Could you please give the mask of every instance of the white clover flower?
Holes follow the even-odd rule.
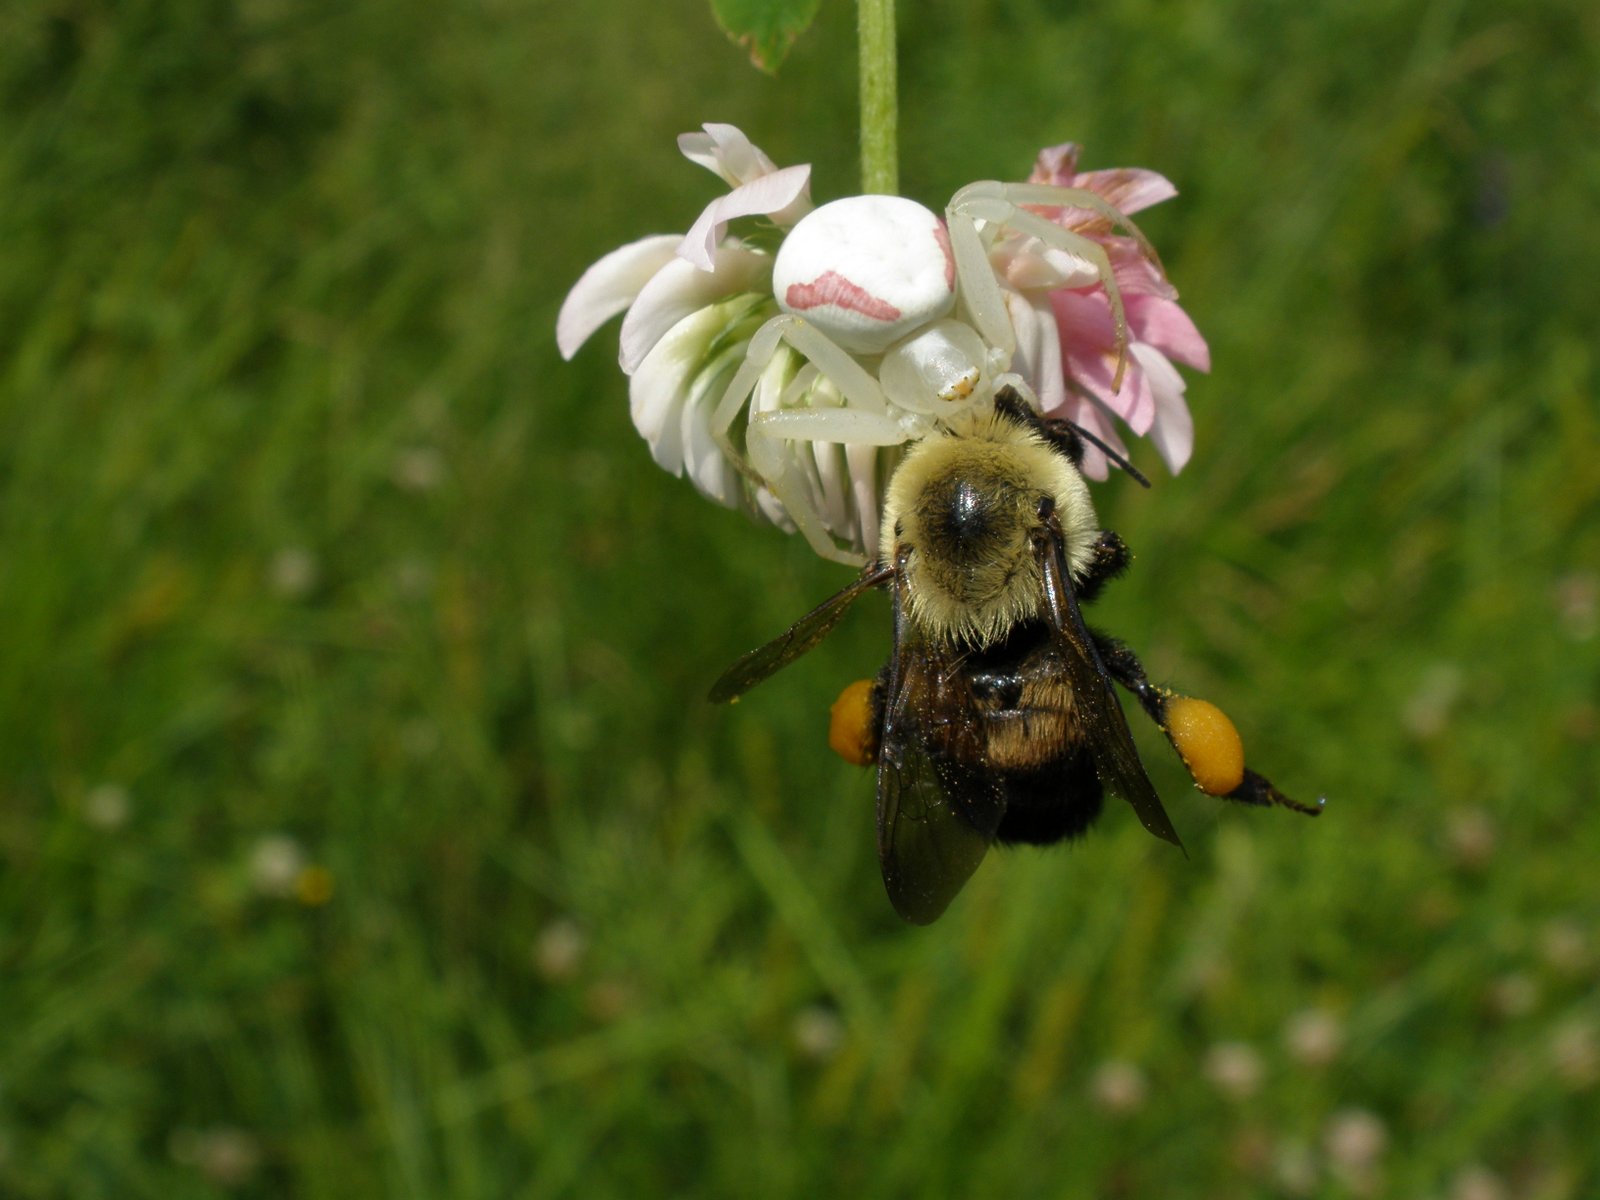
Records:
[[[781,521],[782,508],[742,486],[736,467],[708,438],[709,412],[740,361],[752,331],[777,309],[770,292],[772,256],[725,234],[730,220],[762,216],[785,229],[810,210],[808,165],[779,169],[733,125],[706,124],[704,132],[681,135],[679,145],[685,156],[722,177],[733,189],[705,208],[687,235],[649,236],[615,250],[589,268],[567,296],[556,323],[558,348],[567,359],[605,322],[625,309],[619,363],[630,379],[630,402],[633,419],[658,464],[675,475],[686,474],[702,493],[726,507],[743,507]]]
[[[1223,1095],[1233,1100],[1244,1100],[1254,1095],[1260,1088],[1264,1074],[1264,1065],[1258,1052],[1246,1042],[1223,1042],[1215,1045],[1207,1052],[1204,1063],[1204,1072],[1209,1082]]]
[[[86,794],[83,803],[83,817],[91,825],[106,832],[122,829],[128,822],[131,810],[131,799],[127,788],[120,784],[107,782],[97,785]]]
[[[1096,1069],[1090,1082],[1090,1092],[1096,1104],[1110,1114],[1125,1115],[1135,1112],[1143,1106],[1148,1096],[1148,1083],[1144,1072],[1135,1064],[1121,1060],[1106,1060]]]
[[[1337,1059],[1344,1046],[1345,1036],[1344,1025],[1338,1015],[1325,1009],[1313,1008],[1299,1012],[1290,1018],[1284,1027],[1284,1043],[1290,1054],[1296,1061],[1304,1065],[1318,1067],[1327,1066]]]
[[[1179,306],[1149,243],[1126,216],[1176,193],[1164,177],[1135,169],[1078,173],[1072,144],[1045,150],[1029,183],[979,182],[960,189],[941,215],[900,196],[856,196],[811,209],[808,166],[779,168],[732,126],[708,125],[678,140],[684,155],[720,175],[733,189],[707,207],[686,236],[644,238],[601,259],[573,287],[558,318],[558,346],[569,359],[600,324],[625,309],[619,363],[629,376],[632,417],[662,468],[690,478],[703,495],[801,532],[823,557],[859,564],[877,555],[879,499],[904,447],[1012,386],[1046,416],[1070,419],[1090,435],[1082,469],[1092,478],[1105,478],[1108,452],[1124,453],[1112,419],[1151,439],[1172,471],[1182,468],[1192,449],[1192,426],[1175,363],[1209,369],[1206,345]],[[755,216],[787,231],[775,255],[728,231],[730,221]]]

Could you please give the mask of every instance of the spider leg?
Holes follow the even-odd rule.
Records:
[[[1005,305],[1002,290],[989,261],[987,247],[975,223],[975,214],[960,205],[964,188],[947,209],[946,220],[957,279],[957,290],[974,326],[987,344],[1002,352],[1007,367],[1016,347],[1015,331]]]
[[[962,215],[963,223],[970,226],[979,219],[1029,234],[1050,245],[1087,261],[1094,267],[1106,291],[1115,327],[1117,364],[1112,381],[1113,390],[1120,389],[1128,355],[1128,328],[1122,297],[1105,249],[1098,243],[1021,206],[1087,207],[1128,233],[1159,270],[1161,265],[1151,244],[1131,221],[1101,198],[1086,190],[1035,184],[1008,184],[989,181],[969,185],[956,194],[948,212]],[[961,251],[956,248],[956,224],[951,220],[952,246],[964,287],[969,274],[977,277],[976,263],[965,266]],[[999,297],[999,286],[984,261],[987,284],[979,286]],[[974,227],[972,237],[983,248]]]

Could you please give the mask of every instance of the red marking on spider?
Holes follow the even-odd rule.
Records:
[[[837,272],[829,270],[808,283],[791,284],[785,295],[785,304],[792,310],[801,312],[830,305],[844,310],[857,312],[871,320],[886,322],[898,320],[902,315],[901,310],[888,302],[873,295]]]
[[[940,221],[935,223],[934,234],[935,238],[945,259],[945,281],[948,290],[954,291],[956,279],[956,267],[947,226]]]

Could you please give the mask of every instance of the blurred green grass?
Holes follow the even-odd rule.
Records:
[[[1094,1195],[1331,1195],[1588,1197],[1600,1188],[1600,904],[1594,883],[1600,538],[1595,345],[1600,185],[1600,20],[1582,0],[1387,5],[926,3],[902,13],[902,185],[933,205],[969,179],[1019,177],[1041,144],[1083,141],[1087,166],[1150,165],[1183,193],[1145,220],[1214,351],[1215,374],[1191,383],[1200,447],[1192,467],[1148,493],[1107,484],[1102,514],[1138,554],[1095,618],[1142,649],[1152,672],[1226,704],[1258,764],[1294,793],[1332,798],[1318,823],[1205,801],[1140,731],[1191,856],[1186,863],[1114,809],[1088,842],[1060,853],[995,855],[943,922],[918,932],[892,918],[872,861],[870,782],[822,749],[825,704],[886,651],[882,605],[732,711],[698,702],[717,670],[840,584],[801,544],[711,507],[654,468],[631,426],[607,330],[570,365],[553,352],[555,309],[585,264],[627,239],[685,227],[713,190],[671,142],[706,119],[738,123],[779,162],[813,161],[819,198],[853,189],[852,13],[832,3],[777,82],[746,69],[697,2],[589,5],[22,0],[0,15],[0,925],[0,1194],[21,1196]],[[1285,1044],[1285,1027],[1307,1010],[1330,1014],[1345,1037],[1328,1062]],[[1374,1116],[1386,1146],[1363,1171],[1357,1132]],[[1143,1100],[1106,1083],[1118,1061],[1142,1071]]]

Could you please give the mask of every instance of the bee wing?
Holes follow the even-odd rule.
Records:
[[[1057,525],[1042,542],[1040,553],[1046,598],[1078,713],[1103,786],[1130,802],[1146,830],[1183,850],[1182,843],[1141,761],[1111,681],[1087,631],[1070,585],[1061,533]]]
[[[718,679],[709,692],[708,699],[714,703],[730,702],[810,650],[834,628],[854,601],[871,588],[880,584],[893,575],[892,568],[879,567],[866,570],[853,582],[798,620],[791,628],[774,640],[740,658]]]
[[[896,633],[880,741],[877,804],[879,858],[886,889],[896,912],[914,924],[929,924],[940,916],[981,862],[1003,814],[1006,802],[1000,784],[984,767],[982,734],[966,681],[945,652],[924,643],[908,644],[904,639],[899,587],[895,588]]]

